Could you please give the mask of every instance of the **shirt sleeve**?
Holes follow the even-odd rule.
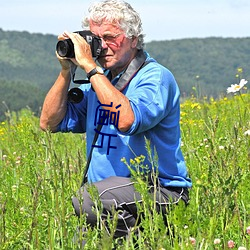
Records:
[[[58,126],[57,128],[57,132],[65,132],[82,133],[86,132],[86,119],[87,109],[88,95],[88,91],[84,88],[82,89],[83,93],[83,97],[82,101],[78,103],[74,103],[69,101],[67,103],[67,110],[66,114],[64,118]]]

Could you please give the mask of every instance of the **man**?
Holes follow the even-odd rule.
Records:
[[[135,226],[137,219],[136,203],[141,201],[140,194],[135,190],[129,167],[120,160],[125,159],[128,163],[137,156],[144,155],[145,159],[143,163],[149,171],[158,173],[157,198],[157,207],[162,211],[166,211],[165,207],[172,202],[176,203],[181,200],[188,204],[188,190],[191,186],[191,181],[187,176],[187,171],[180,147],[181,147],[179,117],[180,119],[179,90],[175,80],[170,71],[158,63],[143,50],[143,38],[141,22],[139,15],[128,3],[116,0],[106,0],[92,5],[87,16],[84,21],[84,27],[90,30],[93,34],[101,39],[102,49],[100,56],[96,59],[102,68],[99,67],[93,58],[90,46],[82,36],[77,33],[66,32],[58,38],[62,40],[68,38],[74,43],[75,58],[64,58],[57,56],[62,67],[58,77],[45,99],[40,120],[40,125],[43,130],[49,129],[53,132],[71,132],[87,134],[87,153],[90,160],[86,180],[97,188],[103,209],[101,217],[104,221],[108,214],[112,220],[113,209],[119,211],[117,227],[114,237],[119,237],[128,234],[131,228]],[[83,92],[83,99],[77,104],[68,100],[68,92],[74,65],[86,72],[90,83],[79,86]],[[83,200],[82,205],[78,198],[73,198],[73,204],[77,215],[86,214],[88,224],[95,226],[97,219],[92,209],[94,205],[85,185],[79,190]],[[152,152],[156,151],[158,161],[156,166],[151,165],[146,147],[146,139],[150,144]],[[96,134],[97,140],[92,142]],[[151,175],[145,171],[145,176]],[[103,127],[97,127],[98,123]],[[148,185],[152,185],[150,179]]]

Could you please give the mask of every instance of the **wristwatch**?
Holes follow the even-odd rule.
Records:
[[[87,77],[90,81],[90,79],[93,75],[98,74],[104,75],[104,72],[102,68],[98,66],[95,67],[97,68],[92,69],[88,74],[87,72]]]

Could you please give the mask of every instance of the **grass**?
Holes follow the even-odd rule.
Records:
[[[171,222],[168,226],[164,225],[162,216],[155,212],[153,203],[147,195],[147,190],[143,182],[138,188],[145,200],[139,208],[144,214],[141,224],[142,228],[137,234],[132,232],[126,240],[117,245],[117,249],[143,249],[228,249],[228,241],[233,240],[235,250],[241,246],[250,249],[250,236],[246,230],[250,224],[250,135],[248,135],[250,129],[249,94],[243,94],[217,100],[209,99],[198,100],[194,98],[186,100],[181,106],[181,123],[183,144],[182,148],[193,183],[193,187],[190,192],[191,201],[187,207],[180,205],[172,208],[166,218]],[[6,121],[0,123],[0,249],[81,249],[74,239],[76,228],[85,224],[84,216],[79,222],[74,215],[71,198],[79,188],[85,163],[85,141],[83,135],[77,134],[53,134],[41,132],[38,125],[38,118],[34,116],[30,110],[26,109],[18,113],[6,113]],[[99,222],[101,230],[91,229],[86,233],[87,237],[86,249],[111,249],[118,243],[102,229],[102,222]],[[132,160],[129,164],[139,166],[143,164],[143,157]],[[112,234],[116,221],[108,221]],[[97,199],[97,208],[101,209]]]

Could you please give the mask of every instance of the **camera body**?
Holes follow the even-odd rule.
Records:
[[[102,50],[102,44],[101,39],[95,36],[92,32],[88,30],[83,30],[85,31],[79,31],[73,32],[80,34],[87,42],[90,45],[93,58],[94,57],[98,57],[100,54]],[[75,57],[74,46],[73,41],[72,43],[71,39],[64,39],[66,40],[61,40],[57,42],[56,49],[58,55],[62,57],[73,58]]]

